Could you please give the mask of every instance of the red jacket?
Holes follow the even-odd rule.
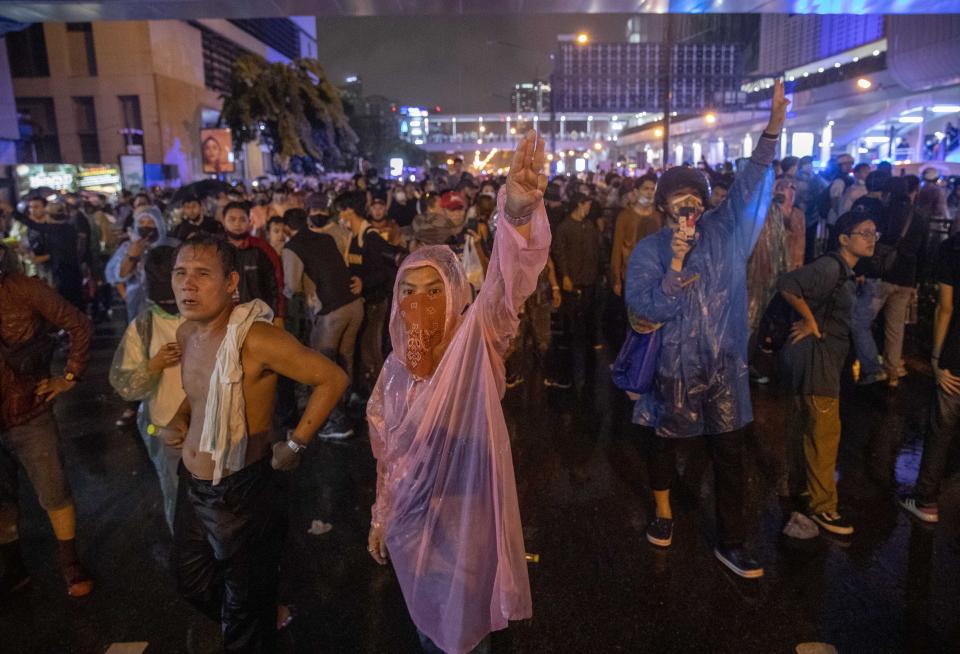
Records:
[[[26,342],[52,325],[67,332],[70,339],[70,350],[65,370],[79,377],[86,369],[93,330],[89,319],[41,280],[18,274],[0,275],[0,340],[4,346],[11,347]],[[26,423],[50,408],[49,404],[38,398],[35,393],[36,385],[50,373],[19,378],[0,358],[0,431]]]

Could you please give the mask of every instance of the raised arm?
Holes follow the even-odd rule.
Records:
[[[772,193],[773,175],[770,165],[776,154],[776,145],[785,121],[789,100],[786,99],[782,79],[775,82],[769,121],[746,165],[738,172],[726,199],[713,213],[714,220],[719,220],[733,233],[738,256],[744,260],[749,257],[763,227]]]
[[[539,275],[546,265],[551,237],[545,208],[542,199],[547,178],[540,173],[544,163],[544,144],[532,130],[518,145],[506,185],[499,193],[497,203],[499,219],[497,232],[487,274],[478,296],[476,309],[480,312],[487,338],[502,355],[517,328],[519,307],[535,289]]]

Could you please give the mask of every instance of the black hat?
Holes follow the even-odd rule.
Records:
[[[657,185],[655,195],[655,204],[662,209],[666,207],[668,197],[676,191],[683,188],[693,189],[699,194],[704,205],[708,204],[710,193],[710,185],[706,176],[699,170],[684,166],[678,166],[669,169],[662,174]]]

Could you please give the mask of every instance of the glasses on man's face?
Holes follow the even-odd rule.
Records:
[[[851,235],[855,235],[869,241],[875,241],[879,239],[882,233],[875,231],[855,231],[850,233]]]

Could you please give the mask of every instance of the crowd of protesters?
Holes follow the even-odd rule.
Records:
[[[277,528],[256,498],[234,499],[250,521],[227,528],[210,516],[216,493],[273,495],[251,451],[263,451],[276,469],[289,470],[310,440],[355,438],[368,418],[379,478],[368,550],[380,564],[392,558],[426,651],[487,651],[489,630],[506,626],[496,615],[461,615],[473,627],[424,629],[444,620],[413,578],[422,522],[385,532],[396,498],[384,486],[435,462],[425,453],[391,462],[393,430],[411,428],[405,439],[443,440],[472,417],[490,426],[499,454],[504,437],[488,403],[452,394],[494,398],[536,379],[559,392],[588,393],[604,349],[618,349],[627,331],[658,335],[659,357],[650,391],[634,395],[633,421],[649,444],[648,472],[655,508],[645,534],[652,545],[669,548],[674,536],[669,490],[676,474],[676,440],[705,437],[716,469],[717,559],[742,578],[762,577],[763,567],[746,547],[742,431],[752,420],[749,384],[783,383],[788,417],[785,535],[803,540],[825,532],[848,537],[855,529],[840,507],[835,478],[839,442],[841,381],[849,368],[858,385],[884,384],[893,391],[908,371],[904,355],[905,325],[916,321],[918,289],[937,284],[930,360],[937,381],[934,414],[914,492],[899,501],[905,510],[923,522],[938,522],[938,491],[960,423],[960,305],[952,291],[960,281],[959,182],[950,185],[932,168],[915,177],[839,155],[817,174],[809,157],[773,160],[787,102],[776,94],[770,122],[749,159],[712,168],[704,162],[636,175],[604,173],[520,179],[519,166],[543,165],[542,140],[507,178],[468,171],[460,159],[412,181],[383,179],[373,167],[351,177],[226,184],[209,180],[180,189],[106,195],[32,194],[20,207],[0,206],[0,547],[4,593],[22,587],[30,579],[18,549],[16,491],[17,463],[25,469],[54,528],[68,593],[79,597],[94,587],[75,554],[75,507],[59,459],[51,399],[73,387],[87,364],[93,322],[123,319],[127,325],[111,366],[110,384],[129,405],[116,425],[136,424],[160,479],[166,520],[178,546],[192,556],[181,591],[223,621],[225,644],[264,649],[262,603],[276,604],[276,584],[240,590],[230,579],[267,573],[246,559],[227,570],[223,613],[210,585],[196,585],[198,558],[223,561],[241,533]],[[515,565],[522,546],[508,443],[507,456],[461,451],[453,465],[492,466],[506,496],[494,500],[499,521],[478,537],[476,546],[511,551],[501,563]],[[231,370],[245,370],[242,393],[270,411],[242,420],[247,461],[207,421],[231,421]],[[495,565],[490,578],[511,619],[530,614],[525,575],[515,570],[505,588]],[[67,335],[65,374],[49,376],[57,332]],[[477,507],[433,517],[478,528]],[[222,316],[223,348],[204,345],[206,325]],[[278,543],[263,538],[250,548],[274,562]],[[289,449],[267,441],[256,439],[262,432],[288,434]],[[436,592],[468,595],[473,588],[452,582]],[[219,275],[218,295],[203,295],[207,278]],[[437,288],[445,288],[446,304],[433,311]],[[435,373],[444,385],[417,386]],[[440,365],[448,355],[459,359],[459,369]],[[270,383],[249,381],[253,367]],[[196,457],[212,452],[209,471]],[[214,552],[199,552],[206,533]],[[477,489],[447,488],[462,497]]]

